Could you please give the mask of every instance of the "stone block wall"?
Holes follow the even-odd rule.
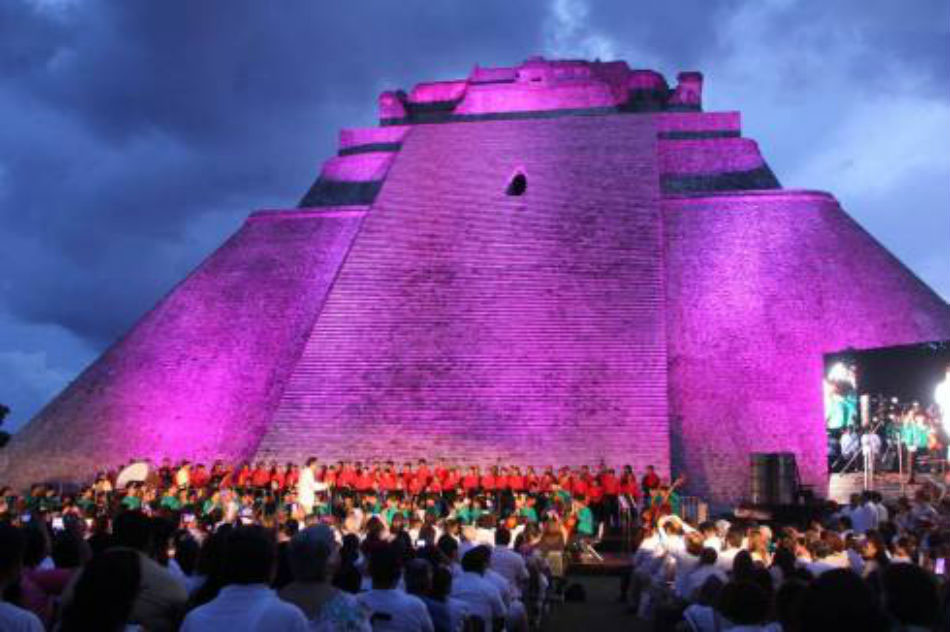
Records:
[[[662,244],[654,122],[649,116],[611,116],[420,125],[409,132],[329,297],[258,453],[265,458],[395,459],[442,456],[464,462],[494,463],[498,460],[535,464],[630,463],[640,470],[650,463],[667,472],[669,461]],[[527,177],[524,196],[506,196],[507,181],[518,171]]]
[[[137,457],[206,459],[250,457],[254,452],[341,261],[362,221],[365,208],[255,214],[225,243],[37,415],[0,454],[0,481],[6,484],[23,484],[42,480],[85,479],[99,470]]]
[[[823,354],[850,347],[865,348],[950,338],[950,307],[844,213],[831,195],[781,190],[762,194],[749,192],[664,200],[667,280],[671,442],[674,470],[688,472],[691,492],[725,502],[748,496],[749,453],[788,451],[796,453],[805,484],[813,484],[820,495],[826,490],[826,446],[822,396]]]

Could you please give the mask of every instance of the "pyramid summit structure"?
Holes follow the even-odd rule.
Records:
[[[702,75],[682,72],[673,88],[659,72],[632,69],[624,62],[550,61],[534,57],[513,68],[475,68],[465,80],[428,83],[379,96],[380,126],[341,130],[338,154],[326,161],[298,208],[259,211],[42,410],[0,453],[0,481],[11,483],[82,477],[133,458],[327,460],[444,458],[462,463],[578,464],[655,465],[662,474],[686,473],[691,492],[724,502],[747,495],[750,452],[794,452],[805,482],[821,486],[828,480],[822,396],[823,354],[850,347],[865,348],[950,338],[950,307],[848,216],[830,194],[782,189],[753,140],[742,137],[739,112],[702,112]]]

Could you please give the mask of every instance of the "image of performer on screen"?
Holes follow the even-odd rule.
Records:
[[[858,399],[856,387],[855,367],[839,362],[832,366],[827,375],[824,384],[826,426],[829,431],[840,431],[847,427],[855,425],[857,420],[858,406]]]
[[[940,417],[941,423],[945,436],[950,438],[950,364],[946,368],[943,381],[936,386],[934,397],[935,405],[937,409],[937,413]],[[950,444],[948,447],[947,459],[950,460]]]

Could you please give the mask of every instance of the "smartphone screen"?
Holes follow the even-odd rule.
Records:
[[[62,517],[54,517],[52,520],[52,526],[53,530],[60,531],[64,530],[64,521]]]
[[[947,558],[938,558],[935,562],[934,573],[938,575],[942,575],[946,574],[947,566]]]

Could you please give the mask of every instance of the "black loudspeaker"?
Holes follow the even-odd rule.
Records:
[[[756,505],[789,505],[795,503],[798,495],[798,473],[796,459],[794,453],[751,453],[750,458],[750,488],[751,502]]]

